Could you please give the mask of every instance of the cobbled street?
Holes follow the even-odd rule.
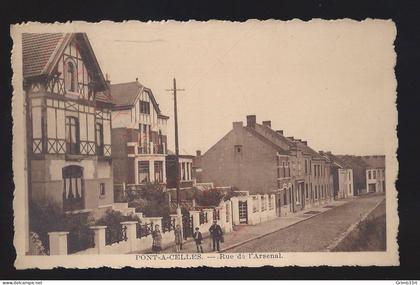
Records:
[[[274,233],[228,250],[227,252],[266,252],[270,251],[291,252],[303,251],[305,252],[324,251],[329,245],[333,243],[335,239],[343,233],[354,223],[360,220],[361,216],[365,215],[377,205],[381,201],[386,197],[382,195],[368,196],[361,197],[343,205],[332,209],[324,213],[284,229],[278,231]]]

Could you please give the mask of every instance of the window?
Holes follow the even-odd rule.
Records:
[[[242,153],[242,145],[235,145],[234,148],[235,157],[237,157],[241,155]]]
[[[78,119],[74,117],[66,117],[66,126],[65,124],[66,132],[66,144],[67,152],[71,154],[78,154],[79,152],[79,126]]]
[[[316,185],[315,187],[315,198],[317,201],[318,197],[318,190]]]
[[[285,189],[283,193],[283,203],[284,205],[288,205],[287,195],[287,191],[289,190]]]
[[[349,184],[349,194],[351,194],[351,192],[352,184]]]
[[[66,90],[72,92],[77,92],[76,88],[77,80],[77,76],[76,67],[73,61],[69,60],[66,63],[65,78],[65,82]]]
[[[306,175],[308,171],[307,170],[308,164],[306,158],[305,161],[305,173]]]
[[[75,165],[65,166],[62,170],[63,184],[63,207],[64,211],[68,211],[79,210],[84,207],[84,189],[83,172],[83,168],[79,166]]]
[[[373,179],[376,179],[376,170],[371,171],[373,172]]]
[[[283,177],[286,177],[286,169],[287,163],[283,162],[282,164],[283,168]]]
[[[155,182],[163,182],[163,162],[161,161],[155,161],[154,164],[154,178]]]
[[[105,196],[106,193],[105,188],[105,183],[100,183],[100,196]]]
[[[141,185],[141,183],[146,183],[150,182],[149,169],[149,161],[139,161],[138,164],[138,181]]]
[[[104,153],[104,148],[103,131],[103,125],[100,123],[96,123],[95,128],[96,144],[97,154],[99,155],[103,155]]]
[[[140,112],[144,114],[150,114],[150,103],[145,101],[140,101]]]
[[[305,184],[306,189],[305,190],[305,198],[308,199],[309,199],[309,193],[308,184]]]
[[[186,180],[186,175],[185,164],[183,161],[181,164],[181,180],[184,181]]]

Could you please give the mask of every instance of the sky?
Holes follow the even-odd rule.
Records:
[[[196,150],[206,151],[232,129],[232,121],[246,121],[246,115],[255,114],[258,121],[271,120],[273,129],[282,129],[286,135],[306,140],[313,149],[328,151],[338,154],[384,154],[390,137],[394,136],[397,117],[395,104],[396,96],[396,82],[394,76],[395,55],[393,43],[396,31],[392,21],[319,21],[305,22],[299,21],[283,22],[279,21],[217,22],[154,22],[131,24],[108,24],[92,25],[85,28],[103,72],[108,74],[112,83],[130,82],[138,78],[142,84],[152,89],[163,113],[171,117],[168,122],[168,147],[174,150],[173,95],[165,89],[172,88],[172,78],[176,78],[178,87],[186,90],[178,93],[179,138],[181,153],[195,154]]]

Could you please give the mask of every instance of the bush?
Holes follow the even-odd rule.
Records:
[[[42,206],[35,202],[31,202],[29,207],[30,227],[30,231],[36,233],[39,240],[42,244],[41,246],[45,247],[47,253],[49,253],[49,237],[47,233],[57,231],[69,231],[68,240],[68,249],[69,253],[85,249],[93,246],[92,233],[89,227],[93,225],[93,219],[88,213],[72,214],[65,214],[54,202],[47,202],[45,206]],[[37,240],[38,246],[40,246]]]
[[[130,207],[136,208],[136,212],[142,212],[145,216],[152,217],[156,216],[161,217],[169,215],[170,212],[169,197],[168,198],[169,193],[165,192],[163,186],[159,184],[148,184],[143,186],[141,190],[132,191],[128,191],[127,194],[129,206]]]
[[[138,212],[142,212],[143,210],[143,209],[147,208],[148,201],[144,199],[140,198],[135,198],[137,199],[134,199],[130,202],[128,203],[128,207],[133,208],[135,208],[135,211]]]
[[[204,191],[203,191],[201,195],[197,197],[196,201],[198,204],[198,205],[206,207],[211,206],[218,206],[220,202],[223,198],[224,197],[224,193],[221,191],[217,189],[212,189]]]
[[[113,210],[107,210],[104,216],[98,220],[97,220],[95,224],[101,226],[107,226],[108,237],[108,242],[112,244],[113,243],[121,241],[121,222],[130,221],[135,221],[140,222],[140,219],[136,216],[134,215],[124,216],[121,212]]]

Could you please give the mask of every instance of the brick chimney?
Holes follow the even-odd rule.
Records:
[[[108,88],[111,84],[110,77],[107,72],[105,75],[105,81],[108,86]]]
[[[248,115],[246,116],[247,120],[247,127],[254,128],[255,128],[256,122],[256,115]]]
[[[281,135],[283,135],[284,134],[283,130],[277,130],[276,132]]]
[[[196,150],[196,157],[200,157],[201,155],[201,150]]]
[[[243,122],[241,121],[237,122],[233,122],[233,129],[236,129],[244,127],[243,126]]]
[[[300,141],[304,144],[307,145],[307,141]]]
[[[286,138],[289,138],[287,139],[294,140],[294,137],[292,136]]]
[[[267,127],[271,128],[271,121],[269,120],[265,121],[263,121],[262,124]]]

